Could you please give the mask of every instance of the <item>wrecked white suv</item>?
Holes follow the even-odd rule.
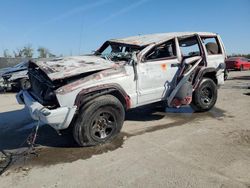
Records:
[[[17,96],[18,102],[27,106],[33,119],[42,121],[43,123],[51,125],[55,130],[61,130],[73,127],[73,135],[76,141],[80,146],[95,145],[103,143],[115,137],[120,131],[122,127],[126,110],[144,105],[161,101],[170,107],[177,107],[190,104],[197,111],[206,111],[211,109],[215,105],[217,98],[217,90],[218,86],[224,83],[224,78],[225,60],[226,56],[224,46],[219,36],[215,33],[201,32],[184,32],[180,33],[171,33],[144,35],[119,39],[114,39],[106,41],[93,55],[60,58],[45,62],[44,61],[30,62],[28,73],[31,84],[31,88],[27,90],[22,90]]]

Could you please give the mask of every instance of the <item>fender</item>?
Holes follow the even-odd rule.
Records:
[[[123,88],[118,84],[112,83],[114,84],[105,84],[92,87],[81,90],[76,97],[75,102],[74,104],[78,107],[76,108],[79,109],[85,104],[91,100],[102,95],[109,94],[111,94],[118,98],[121,102],[126,110],[127,110],[131,107],[131,103],[129,95],[125,92]]]
[[[202,67],[199,71],[196,77],[195,78],[193,86],[194,91],[199,84],[201,80],[206,73],[215,73],[216,76],[217,69],[213,67]]]

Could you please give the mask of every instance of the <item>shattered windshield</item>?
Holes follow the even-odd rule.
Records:
[[[102,58],[113,61],[127,61],[131,59],[133,52],[138,52],[143,49],[141,47],[133,46],[125,44],[115,43],[106,42],[98,51],[96,51],[95,55],[101,56]]]

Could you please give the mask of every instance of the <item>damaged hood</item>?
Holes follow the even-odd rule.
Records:
[[[93,56],[89,55],[91,56],[75,56],[71,57],[59,58],[47,61],[39,61],[35,62],[36,65],[44,72],[45,72],[52,81],[55,80],[62,79],[74,76],[80,75],[80,74],[92,72],[99,71],[112,68],[115,66],[115,63],[111,61],[105,60],[102,58],[97,56]]]

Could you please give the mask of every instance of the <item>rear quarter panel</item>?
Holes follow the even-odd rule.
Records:
[[[223,85],[224,83],[224,69],[222,69],[220,68],[220,64],[224,64],[227,56],[226,53],[224,45],[222,41],[222,40],[218,34],[217,36],[218,40],[220,48],[221,48],[221,52],[220,54],[216,54],[210,55],[206,52],[208,51],[206,49],[205,52],[207,60],[207,65],[208,67],[212,67],[216,69],[217,71],[216,75],[218,83],[218,85]],[[205,46],[204,47],[205,49]]]

